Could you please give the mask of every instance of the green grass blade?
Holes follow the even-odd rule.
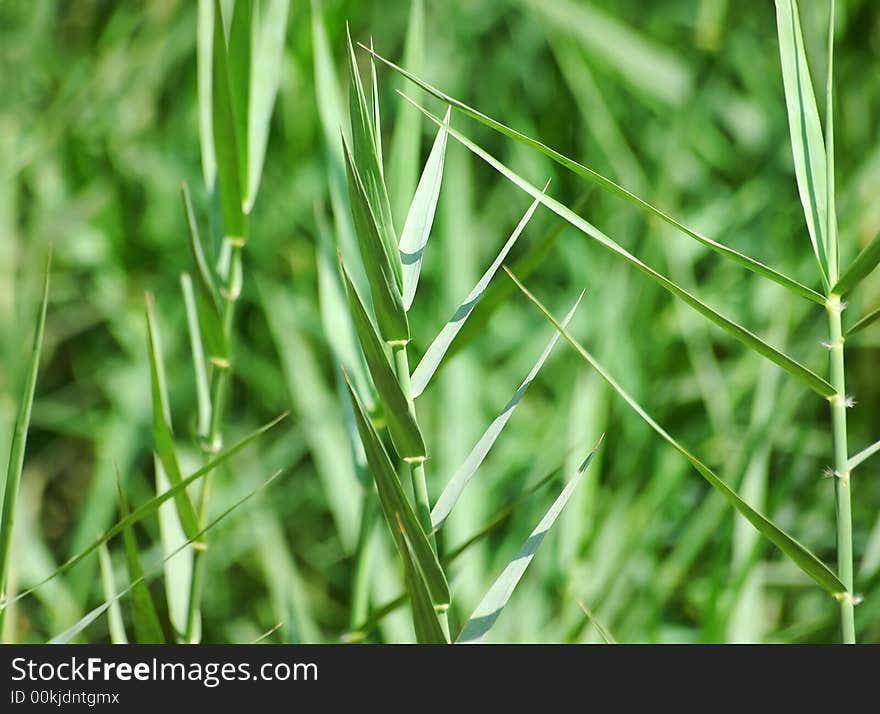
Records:
[[[218,455],[177,484],[172,484],[168,490],[156,496],[133,510],[100,536],[89,546],[70,558],[46,577],[3,604],[0,609],[4,609],[13,603],[29,595],[50,581],[69,570],[81,562],[103,544],[122,532],[124,528],[130,527],[156,512],[161,505],[176,497],[180,493],[222,464],[275,426],[288,415],[285,413],[264,425]],[[188,538],[187,544],[196,542],[203,530],[193,538]]]
[[[477,644],[484,638],[496,621],[528,567],[546,534],[556,521],[591,462],[599,445],[598,443],[587,457],[575,475],[567,484],[525,542],[489,589],[464,626],[455,644]]]
[[[399,252],[396,243],[393,248],[394,255],[389,254],[386,244],[381,238],[381,231],[370,205],[364,186],[348,147],[343,140],[349,189],[350,205],[360,252],[370,287],[372,301],[381,335],[386,342],[407,342],[409,338],[409,327],[393,265],[400,263]]]
[[[171,483],[176,486],[183,480],[175,449],[159,333],[154,314],[154,299],[148,292],[145,297],[145,309],[148,331],[152,404],[152,423],[155,448],[164,469]],[[198,519],[187,492],[185,490],[178,493],[175,498],[177,509],[187,537],[192,538],[198,529]]]
[[[265,157],[273,108],[280,84],[289,7],[289,0],[264,0],[256,3],[254,10],[249,104],[247,144],[247,172],[246,193],[243,206],[244,213],[250,213],[259,188]]]
[[[403,224],[418,178],[421,149],[421,114],[406,104],[400,102],[395,119],[387,175],[387,183],[395,224]],[[424,65],[425,47],[425,33],[424,0],[412,0],[404,45],[404,64],[419,73]]]
[[[188,187],[185,181],[181,187],[181,192],[188,232],[189,244],[195,270],[197,293],[196,307],[204,341],[212,362],[224,368],[229,362],[227,340],[223,329],[217,297],[217,291],[212,270],[205,257],[193,208]]]
[[[199,117],[199,133],[202,170],[205,184],[209,192],[213,192],[216,180],[217,168],[214,150],[212,94],[213,68],[214,4],[214,0],[198,0],[197,29],[197,86]]]
[[[834,123],[833,119],[834,107],[833,94],[834,54],[835,0],[830,0],[829,7],[829,17],[826,60],[827,65],[826,86],[826,108],[825,133],[826,169],[827,173],[826,184],[827,223],[826,232],[828,247],[828,253],[829,273],[832,280],[839,275],[839,250],[835,201],[835,168],[834,145]]]
[[[398,530],[394,533],[404,562],[405,582],[411,605],[416,639],[419,644],[449,644],[448,640],[440,623],[425,582],[417,567],[412,547],[407,538],[401,521],[398,518]]]
[[[348,36],[349,102],[353,163],[361,180],[366,201],[374,217],[378,235],[389,258],[390,264],[398,290],[402,290],[402,268],[399,257],[398,244],[391,213],[390,203],[384,179],[380,149],[377,145],[375,121],[375,98],[366,98],[350,36]]]
[[[878,441],[864,449],[849,459],[848,464],[848,469],[851,471],[880,450],[880,439]]]
[[[165,564],[195,542],[194,540],[187,540],[175,551],[165,556],[159,567],[150,573],[133,582],[126,588],[88,613],[76,623],[50,640],[48,644],[67,644],[119,600],[132,592],[134,588],[151,580],[161,574]],[[196,534],[196,540],[201,537],[249,500],[259,493],[275,480],[280,472],[278,472],[254,490],[236,501],[232,505],[225,509]],[[25,593],[18,596],[22,597]]]
[[[248,184],[248,141],[249,133],[248,129],[254,6],[253,0],[235,0],[228,36],[228,60],[229,82],[232,104],[232,109],[238,153],[238,172],[241,193],[240,200],[243,206]]]
[[[729,334],[759,354],[775,363],[821,396],[829,398],[835,394],[833,387],[825,380],[807,368],[768,344],[748,330],[720,314],[699,299],[634,256],[590,223],[524,179],[451,127],[445,125],[451,135],[513,183],[602,246],[625,260]],[[426,115],[434,122],[442,125],[442,120],[423,109]]]
[[[375,481],[385,516],[392,531],[398,527],[398,517],[413,550],[413,554],[435,608],[443,608],[449,605],[450,597],[447,581],[436,555],[418,521],[412,506],[407,498],[389,457],[365,411],[346,374],[346,380],[360,435],[366,452],[367,460]]]
[[[174,631],[181,642],[185,641],[190,593],[192,585],[194,553],[191,549],[172,560],[165,560],[164,581],[169,618]],[[187,539],[173,502],[169,500],[158,507],[159,530],[162,552],[166,556],[176,552]],[[160,495],[169,489],[170,484],[159,460],[154,457],[154,467],[156,486],[156,494]]]
[[[690,462],[696,471],[731,504],[734,508],[796,564],[799,568],[832,595],[839,596],[847,590],[834,573],[804,546],[746,503],[718,476],[663,429],[609,373],[552,315],[543,305],[513,274],[509,273],[520,289],[548,319],[574,348],[653,430]]]
[[[536,199],[527,210],[492,263],[449,320],[434,339],[424,354],[412,375],[411,386],[413,399],[421,395],[440,366],[450,346],[470,316],[489,285],[493,277],[524,230],[540,203]]]
[[[582,602],[578,599],[577,604],[584,613],[589,621],[593,625],[605,644],[617,644],[617,641],[611,634],[597,619],[591,610]]]
[[[845,337],[848,338],[864,329],[879,319],[880,319],[880,306],[859,319],[846,333]]]
[[[185,272],[181,277],[181,287],[183,295],[193,363],[196,388],[197,408],[197,433],[200,440],[208,439],[210,431],[212,410],[209,381],[201,335],[201,331],[195,294],[191,278]]]
[[[381,120],[377,71],[376,73],[375,61],[371,59],[370,66],[371,92],[372,124],[376,149],[376,155],[380,174],[384,183],[384,166],[382,141]],[[372,48],[372,38],[371,37],[370,44]]]
[[[49,292],[51,261],[51,248],[46,262],[41,301],[38,311],[31,354],[26,374],[25,382],[13,433],[6,476],[2,507],[0,514],[0,601],[4,599],[11,555],[10,550],[16,513],[16,504],[20,486],[29,427],[39,367],[40,358],[45,328]],[[0,629],[2,629],[2,612],[0,612]]]
[[[454,508],[465,488],[484,460],[515,410],[518,404],[544,364],[558,340],[559,333],[555,332],[528,374],[509,401],[489,426],[445,487],[432,510],[431,516],[432,528],[439,528]],[[583,291],[564,319],[564,325],[572,318],[584,295]]]
[[[831,289],[832,293],[839,295],[845,295],[860,284],[880,263],[880,232],[872,240],[859,254],[844,274]]]
[[[106,544],[102,544],[98,551],[102,585],[105,602],[108,603],[108,626],[112,644],[128,644],[128,639],[125,629],[120,607],[117,600],[117,593],[111,559]]]
[[[401,235],[399,247],[403,273],[403,307],[408,311],[412,305],[419,279],[424,251],[431,232],[441,186],[447,141],[447,135],[444,129],[440,128],[436,137],[409,208]],[[449,122],[450,116],[448,111],[444,121]]]
[[[785,97],[797,183],[811,242],[825,284],[829,280],[827,225],[828,194],[826,154],[823,135],[805,51],[796,0],[776,0],[777,24]]]
[[[217,166],[219,199],[224,235],[230,241],[239,243],[245,240],[245,227],[242,206],[242,184],[239,165],[241,155],[238,146],[241,139],[237,133],[234,105],[235,100],[230,73],[230,61],[219,0],[215,0],[214,11],[214,29],[212,45],[213,64],[212,73],[212,122],[215,160]]]
[[[138,644],[163,644],[165,640],[157,612],[152,597],[144,580],[144,574],[132,525],[127,525],[122,529],[123,543],[127,568],[132,589],[133,622],[136,640]],[[121,516],[123,520],[129,515],[129,509],[121,483],[117,480]]]
[[[566,156],[544,144],[511,128],[446,94],[378,54],[370,52],[372,55],[428,93],[493,130],[543,154],[578,175],[590,181],[601,188],[618,196],[650,215],[662,220],[684,234],[723,256],[753,272],[777,283],[797,294],[818,304],[824,304],[824,297],[816,291],[762,263],[693,230],[601,174]],[[361,46],[369,52],[368,48]]]
[[[421,461],[426,457],[426,447],[421,432],[386,354],[385,349],[354,286],[343,264],[343,272],[352,319],[371,375],[378,394],[383,404],[389,432],[396,451],[401,458],[408,461]]]

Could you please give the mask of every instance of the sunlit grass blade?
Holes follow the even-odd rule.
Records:
[[[508,271],[521,290],[557,329],[582,357],[654,431],[689,461],[696,471],[714,488],[744,517],[819,585],[834,596],[839,597],[846,593],[846,589],[834,573],[808,549],[744,501],[718,476],[660,426],[587,350],[553,316],[535,296]]]
[[[385,184],[382,165],[381,148],[377,145],[375,121],[375,98],[366,96],[359,72],[356,58],[350,36],[347,36],[347,51],[350,87],[349,92],[349,112],[351,131],[353,166],[357,166],[357,173],[361,181],[366,202],[372,212],[379,237],[389,258],[390,264],[398,290],[402,290],[402,267],[399,260],[398,243],[391,213],[390,202]]]
[[[128,587],[89,612],[75,624],[50,640],[48,644],[66,644],[82,632],[93,622],[122,598],[132,592],[135,587],[148,582],[161,574],[165,564],[226,518],[232,513],[268,486],[278,477],[281,472],[277,472],[266,481],[254,490],[236,501],[205,525],[196,535],[196,539],[184,542],[178,549],[164,557],[162,563],[157,568],[147,575],[143,575],[137,580],[130,583]],[[27,593],[22,593],[20,597]]]
[[[16,513],[16,505],[20,486],[27,440],[43,342],[49,293],[51,262],[51,248],[46,263],[40,305],[38,310],[31,353],[26,373],[18,414],[16,419],[11,443],[4,490],[2,508],[0,512],[0,604],[5,600],[11,554],[11,544]],[[0,610],[0,633],[2,633],[3,614]]]
[[[524,230],[539,205],[539,201],[535,200],[529,207],[513,231],[492,263],[450,319],[434,339],[422,357],[412,376],[411,382],[412,396],[416,398],[421,395],[440,366],[446,353],[488,287],[493,277]]]
[[[400,518],[398,518],[398,528],[395,535],[404,564],[405,581],[411,604],[416,639],[419,644],[449,644],[448,639],[440,623],[425,582],[416,565],[415,557]]]
[[[859,254],[843,275],[832,288],[831,292],[838,295],[845,295],[861,283],[880,263],[880,232],[871,241]]]
[[[856,334],[869,326],[879,319],[880,319],[880,307],[878,307],[861,318],[851,327],[846,332],[845,337],[848,338]]]
[[[211,405],[210,386],[201,335],[201,329],[195,295],[193,288],[192,281],[187,273],[182,273],[181,278],[181,287],[183,295],[193,363],[196,389],[197,413],[197,435],[201,441],[207,440],[209,436],[211,423]]]
[[[153,296],[147,293],[145,297],[145,308],[148,331],[151,382],[153,435],[156,452],[172,485],[177,485],[183,480],[176,452],[170,418],[170,412],[158,326],[155,321]],[[192,538],[198,529],[198,519],[187,492],[184,490],[177,493],[175,501],[179,515],[187,537]]]
[[[393,265],[400,263],[399,252],[396,243],[393,247],[394,255],[390,254],[385,243],[381,238],[381,231],[369,202],[367,194],[348,147],[344,145],[345,157],[349,188],[349,197],[354,225],[362,260],[370,286],[372,301],[380,333],[385,342],[407,342],[409,338],[409,327]]]
[[[544,538],[559,516],[592,460],[599,446],[598,443],[587,457],[575,475],[567,484],[525,542],[489,589],[466,623],[457,639],[455,644],[477,644],[484,638],[500,615],[532,560]]]
[[[190,250],[195,268],[196,306],[201,330],[208,353],[212,361],[222,367],[229,363],[227,340],[221,323],[220,310],[217,300],[217,291],[213,273],[205,257],[187,184],[184,182],[181,187],[181,191],[188,232]]]
[[[380,173],[384,183],[384,166],[382,140],[381,120],[378,83],[375,61],[371,59],[370,64],[370,84],[371,94],[370,99],[372,110],[372,125],[376,149],[376,155],[378,162]],[[370,44],[372,48],[372,38],[371,37]]]
[[[202,171],[205,184],[209,192],[213,191],[216,179],[217,168],[214,150],[213,133],[212,87],[213,79],[214,0],[198,0],[197,23],[197,86],[199,117],[199,131]]]
[[[777,283],[797,294],[818,304],[824,304],[824,297],[818,292],[750,257],[724,245],[686,226],[663,211],[637,196],[610,179],[542,143],[513,129],[448,95],[383,57],[360,45],[375,57],[431,95],[499,133],[539,152],[573,172],[600,187],[620,197],[652,216],[661,220],[714,251],[753,272]]]
[[[18,593],[16,597],[3,604],[3,609],[34,592],[45,584],[76,566],[103,544],[122,532],[124,528],[132,526],[156,512],[161,505],[172,499],[246,447],[279,423],[288,415],[285,413],[264,425],[219,454],[179,483],[171,485],[169,489],[137,507],[97,538],[95,542],[69,559],[47,576],[22,592]],[[187,539],[187,544],[197,542],[199,533]]]
[[[173,629],[179,641],[184,641],[184,635],[186,631],[189,601],[189,595],[191,591],[193,574],[193,550],[180,553],[180,557],[165,561],[164,583],[169,617]],[[159,530],[162,552],[166,556],[176,551],[187,539],[173,502],[169,500],[158,507]],[[168,490],[170,485],[159,460],[154,457],[154,465],[156,494],[160,495]]]
[[[129,644],[120,608],[117,599],[117,594],[111,558],[106,544],[102,544],[98,551],[102,585],[105,602],[108,603],[108,627],[112,644]]]
[[[421,432],[386,354],[385,349],[361,300],[343,264],[343,272],[352,320],[371,375],[378,394],[384,405],[384,412],[392,442],[400,458],[410,461],[424,460],[426,453],[425,444]]]
[[[132,585],[132,598],[133,620],[135,635],[138,644],[164,644],[165,639],[154,603],[148,587],[144,580],[144,574],[132,525],[128,524],[122,529],[123,543],[129,580]],[[120,512],[123,522],[130,512],[121,482],[117,481],[119,498]]]
[[[237,134],[234,106],[234,98],[230,74],[228,49],[220,4],[220,0],[214,0],[214,29],[212,41],[212,125],[214,152],[217,170],[217,184],[224,236],[234,242],[245,241],[245,226],[241,200],[242,194],[239,163],[241,154],[238,147],[240,139]]]
[[[801,200],[812,245],[825,284],[829,279],[827,226],[828,214],[827,162],[822,130],[802,37],[797,0],[776,0],[777,24],[782,72],[795,172]]]
[[[413,551],[413,555],[427,587],[435,608],[445,609],[451,600],[445,575],[405,493],[389,457],[363,406],[346,375],[346,380],[360,435],[388,524],[392,530],[398,527],[398,517]]]
[[[468,483],[484,460],[515,410],[526,391],[539,372],[558,340],[559,333],[555,332],[526,377],[508,402],[482,435],[465,460],[446,485],[431,512],[432,529],[439,528],[452,511]],[[575,313],[584,295],[583,291],[564,319],[563,324],[567,324]]]
[[[270,124],[273,108],[280,84],[289,6],[289,0],[264,0],[255,4],[253,23],[253,43],[252,47],[247,144],[247,172],[246,193],[243,206],[244,213],[250,213],[258,191],[268,143]]]
[[[809,369],[771,346],[745,328],[725,317],[693,295],[646,264],[623,248],[594,226],[514,172],[454,129],[448,125],[444,125],[451,135],[513,183],[606,249],[622,258],[645,274],[665,289],[754,351],[775,363],[820,395],[826,398],[832,397],[836,392],[829,383]],[[421,109],[431,120],[438,124],[443,125],[440,119],[426,110]]]
[[[578,600],[577,603],[580,608],[599,634],[605,644],[617,644],[617,641],[605,627],[600,623],[592,612],[582,601]]]
[[[848,462],[848,469],[851,471],[861,464],[866,460],[878,452],[880,452],[880,439],[878,441],[867,447],[850,458]]]
[[[447,135],[444,129],[440,127],[412,200],[400,238],[400,252],[403,274],[403,307],[408,311],[412,304],[417,287],[425,248],[431,232],[442,180],[447,140]],[[449,122],[451,114],[448,110],[445,121]]]

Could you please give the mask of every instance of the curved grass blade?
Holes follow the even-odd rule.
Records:
[[[431,232],[442,181],[447,137],[445,130],[441,127],[438,132],[410,205],[401,235],[399,247],[403,273],[403,304],[408,312],[412,304],[418,284],[424,251]],[[450,109],[445,118],[446,123],[450,121]]]
[[[559,333],[555,332],[526,377],[500,413],[489,426],[445,487],[431,512],[432,529],[438,529],[449,515],[461,496],[465,488],[484,460],[513,413],[522,397],[537,375],[558,340]],[[582,292],[562,322],[566,325],[573,316],[585,293]]]
[[[81,562],[103,544],[122,532],[124,528],[131,526],[156,512],[162,504],[174,498],[181,492],[226,461],[275,426],[288,415],[285,413],[264,425],[218,455],[176,485],[172,484],[168,490],[156,496],[135,509],[100,536],[89,546],[70,558],[45,578],[0,605],[0,612],[13,603],[29,595],[56,577],[68,571]],[[187,544],[196,543],[203,530],[195,538],[187,538]]]
[[[133,529],[130,524],[122,528],[123,543],[132,596],[133,620],[136,639],[138,644],[164,644],[165,640],[154,602],[144,579],[144,574]],[[129,514],[128,504],[121,483],[117,478],[120,511],[123,521]]]
[[[831,289],[832,293],[843,296],[848,293],[854,288],[875,269],[880,262],[880,232],[872,240],[859,254],[844,274]]]
[[[492,263],[450,319],[444,326],[429,346],[412,375],[411,386],[413,399],[421,395],[438,369],[449,347],[470,316],[495,274],[522,233],[539,205],[539,201],[535,200],[530,206]]]
[[[102,585],[105,601],[108,605],[108,627],[112,644],[128,644],[128,639],[125,630],[120,607],[118,603],[112,563],[106,544],[102,544],[98,551]]]
[[[343,136],[343,145],[348,179],[350,203],[359,249],[370,287],[372,301],[381,335],[386,342],[407,342],[409,338],[409,327],[393,265],[400,262],[398,247],[393,245],[394,255],[389,254],[386,244],[381,238],[381,230],[377,223],[375,214],[371,208],[366,191],[347,145]]]
[[[368,464],[375,480],[381,504],[390,528],[394,530],[401,523],[412,549],[415,561],[428,589],[435,608],[443,609],[449,606],[450,596],[447,581],[436,555],[419,523],[412,506],[406,496],[389,457],[365,411],[346,374],[345,378],[355,415],[359,433],[365,449]]]
[[[878,307],[857,321],[846,333],[845,337],[848,338],[864,329],[872,324],[880,318],[880,307]]]
[[[525,542],[489,589],[465,625],[455,644],[477,644],[484,638],[496,621],[528,567],[546,534],[553,525],[588,467],[601,443],[602,439],[584,460],[577,473],[567,484]]]
[[[183,480],[176,453],[171,422],[159,333],[154,314],[154,299],[148,292],[145,296],[145,309],[148,331],[152,403],[152,425],[156,452],[172,485],[177,485]],[[175,501],[181,522],[188,537],[192,538],[198,529],[198,519],[186,490],[177,493]]]
[[[165,556],[162,563],[148,575],[142,575],[140,579],[133,582],[126,588],[88,613],[76,623],[50,640],[48,644],[65,644],[69,642],[123,597],[132,592],[133,588],[140,584],[144,584],[161,574],[164,565],[187,547],[194,544],[194,540],[188,540],[171,553]],[[281,472],[279,471],[254,490],[235,502],[207,524],[196,535],[196,539],[200,538],[245,503],[273,482]],[[22,593],[20,597],[27,593]]]
[[[47,257],[40,304],[38,311],[31,354],[27,369],[24,387],[15,424],[10,450],[3,497],[2,510],[0,514],[0,602],[4,602],[10,559],[10,549],[16,513],[16,505],[22,474],[24,458],[44,334],[49,293],[51,262],[51,246]],[[0,610],[0,630],[3,622],[2,610]]]
[[[391,213],[390,202],[384,180],[380,148],[377,144],[375,120],[375,98],[367,99],[359,72],[350,35],[347,36],[349,79],[349,101],[353,162],[356,167],[364,189],[366,202],[373,214],[378,234],[390,261],[390,265],[398,291],[402,290],[402,268],[399,257],[397,240]]]
[[[189,243],[195,269],[197,296],[196,304],[201,331],[211,360],[222,368],[228,366],[229,360],[226,337],[221,322],[220,310],[217,300],[217,291],[212,271],[205,258],[187,184],[182,182],[181,191],[188,231]]]
[[[663,429],[610,374],[552,315],[547,309],[509,270],[510,276],[522,291],[557,329],[573,347],[652,429],[689,461],[696,471],[714,488],[744,517],[819,585],[834,596],[845,594],[846,588],[832,571],[804,546],[746,503],[718,476]]]
[[[181,287],[183,295],[193,363],[196,388],[197,414],[197,436],[203,442],[209,438],[212,412],[210,389],[201,335],[201,329],[195,295],[191,279],[187,273],[182,273],[181,278]]]
[[[230,75],[229,56],[219,0],[214,0],[214,27],[212,50],[213,59],[211,92],[212,104],[212,123],[214,154],[217,168],[217,181],[224,236],[235,244],[245,241],[245,227],[241,201],[242,193],[239,163],[240,159],[239,142],[242,138],[237,135],[234,107],[234,94]]]
[[[813,249],[817,259],[824,284],[828,284],[829,275],[828,262],[827,212],[828,208],[827,165],[823,135],[805,51],[796,0],[776,0],[777,24],[784,89],[795,171],[800,196]]]
[[[273,108],[280,84],[289,7],[289,0],[265,0],[256,4],[254,11],[253,26],[254,38],[251,60],[250,93],[248,106],[247,163],[247,181],[243,209],[245,213],[250,213],[259,188],[269,135],[270,124]]]
[[[342,267],[353,323],[371,375],[378,394],[383,404],[389,432],[396,451],[401,458],[408,461],[422,461],[427,456],[423,437],[396,376],[389,362],[383,345],[373,325],[344,265]]]
[[[672,226],[689,237],[747,269],[777,283],[794,293],[819,304],[824,304],[825,298],[818,292],[760,262],[691,229],[608,178],[542,143],[507,126],[450,96],[364,46],[359,45],[373,56],[431,95],[499,133],[541,153],[583,178],[627,201],[638,208]]]
[[[630,253],[594,226],[551,197],[545,194],[451,127],[445,124],[448,133],[513,183],[609,251],[621,257],[645,274],[665,289],[754,351],[777,364],[821,396],[831,398],[835,393],[833,387],[825,380],[807,368],[768,344],[745,328],[725,317]],[[441,120],[426,110],[421,110],[435,123],[442,124]]]

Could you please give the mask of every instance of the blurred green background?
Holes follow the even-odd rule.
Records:
[[[56,252],[46,341],[27,454],[14,549],[14,585],[20,590],[38,581],[117,520],[114,472],[117,467],[135,504],[154,493],[143,291],[156,294],[177,437],[190,471],[200,462],[194,435],[195,397],[179,277],[191,264],[178,188],[187,180],[203,227],[211,220],[200,164],[195,49],[196,3],[183,0],[132,2],[2,0],[0,15],[0,454],[8,449],[48,245]],[[818,280],[794,180],[772,2],[712,0],[619,1],[533,0],[427,0],[423,76],[437,87],[600,171],[694,228],[817,288]],[[580,600],[623,642],[824,641],[837,639],[836,605],[762,540],[562,342],[528,393],[442,533],[447,551],[464,541],[539,478],[559,467],[558,484],[602,433],[608,433],[602,451],[493,631],[493,642],[596,642],[599,635],[576,603]],[[213,501],[218,511],[282,467],[283,477],[212,534],[204,603],[204,641],[247,643],[281,622],[269,641],[338,641],[346,632],[360,494],[345,441],[341,407],[317,303],[315,215],[327,212],[327,156],[316,102],[311,5],[292,1],[282,79],[260,193],[252,215],[228,424],[228,443],[285,410],[292,416],[218,475]],[[832,459],[826,404],[540,207],[511,257],[534,267],[524,282],[559,315],[587,288],[572,329],[654,416],[749,500],[830,563],[834,563],[833,484],[821,475]],[[820,373],[826,373],[822,311],[738,268],[538,156],[457,115],[453,124],[537,185],[552,177],[551,192],[644,260]],[[418,404],[429,446],[428,479],[433,499],[522,380],[553,330],[502,274],[455,346],[459,348]],[[450,139],[440,204],[411,321],[414,354],[421,353],[480,276],[529,204],[529,199]],[[836,73],[837,210],[845,262],[880,230],[880,72],[880,6],[872,0],[838,1]],[[103,600],[94,557],[17,604],[5,627],[16,640],[44,642]],[[866,462],[853,481],[859,637],[880,642],[880,461]],[[522,503],[504,526],[454,561],[452,621],[466,617],[548,505],[546,490]],[[343,68],[345,27],[386,56],[401,61],[410,2],[324,1],[323,10],[331,50]],[[880,328],[873,327],[848,344],[848,387],[858,403],[849,415],[852,452],[878,439]],[[803,2],[801,12],[814,81],[824,82],[825,3]],[[371,579],[375,606],[402,592],[397,566],[383,525]],[[416,117],[393,90],[413,90],[379,69],[386,153],[396,124]],[[407,612],[399,608],[369,633],[371,641],[411,641]],[[847,324],[880,302],[876,275],[849,301]],[[147,563],[158,566],[156,518],[137,530]],[[106,624],[99,619],[81,640],[106,641]],[[391,187],[395,208],[409,202],[407,182]],[[422,162],[434,132],[425,125]],[[161,577],[152,586],[163,603]]]

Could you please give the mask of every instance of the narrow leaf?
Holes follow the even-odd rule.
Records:
[[[567,484],[525,542],[492,585],[466,623],[455,644],[477,644],[482,640],[494,624],[527,569],[546,534],[556,521],[592,460],[600,444],[597,444],[580,467],[576,475]]]
[[[178,484],[172,486],[166,491],[156,496],[135,509],[100,536],[95,542],[66,561],[44,579],[0,605],[0,610],[4,610],[13,603],[29,595],[56,577],[68,571],[87,557],[103,544],[122,532],[124,528],[131,526],[156,512],[163,503],[167,502],[222,464],[276,425],[287,416],[285,413],[258,429],[218,455]],[[189,538],[187,544],[196,541],[199,534],[194,538]]]
[[[448,125],[444,125],[451,135],[513,183],[609,251],[621,257],[705,317],[754,351],[780,366],[821,396],[829,398],[835,394],[833,387],[825,380],[807,368],[771,346],[745,328],[725,317],[704,303],[698,298],[641,261],[594,226],[508,168],[496,159]],[[421,110],[437,124],[443,125],[442,120],[423,109]]]
[[[846,588],[832,571],[804,546],[746,503],[718,476],[663,429],[610,374],[552,315],[543,305],[513,274],[509,273],[520,289],[548,319],[574,348],[652,429],[689,461],[696,471],[731,504],[734,508],[796,564],[799,568],[832,595],[838,596],[846,592]]]
[[[189,549],[177,558],[165,561],[164,574],[164,582],[169,618],[173,629],[182,641],[186,629],[192,584],[194,551]],[[187,539],[172,500],[159,506],[158,511],[159,529],[162,552],[166,556],[176,552]],[[170,485],[159,460],[154,457],[154,465],[156,494],[160,495],[168,490]]]
[[[864,329],[875,322],[876,320],[880,319],[880,306],[867,314],[856,322],[846,333],[846,339]]]
[[[221,9],[219,0],[214,1],[214,31],[212,45],[213,64],[212,71],[212,122],[214,150],[218,176],[217,184],[224,235],[229,240],[240,243],[245,240],[245,229],[241,198],[242,194],[239,164],[240,157],[234,110],[234,101],[230,78],[229,59]]]
[[[400,518],[398,518],[398,528],[395,535],[404,563],[405,584],[410,597],[416,639],[419,644],[448,644],[448,640],[441,626],[424,580],[415,563],[415,557],[411,546],[407,538]]]
[[[170,411],[158,327],[155,321],[153,296],[147,293],[145,297],[145,308],[148,332],[151,380],[153,436],[156,451],[170,481],[175,486],[183,480],[176,453],[170,417]],[[183,490],[176,495],[175,500],[185,532],[191,539],[198,529],[198,519],[187,492]]]
[[[347,271],[343,264],[343,272],[349,303],[352,320],[371,375],[378,394],[383,404],[389,432],[396,451],[401,458],[409,461],[416,460],[424,460],[426,453],[425,445],[420,429],[388,359],[383,345],[355,288]]]
[[[243,205],[248,183],[248,130],[252,43],[253,33],[253,0],[235,0],[228,36],[228,51],[227,55],[230,93],[238,154],[238,172],[240,193],[239,206]]]
[[[214,0],[198,0],[197,27],[197,86],[199,117],[199,133],[202,169],[205,185],[209,192],[213,192],[215,185],[217,168],[214,150],[213,129],[213,110],[212,106],[214,11]]]
[[[851,471],[853,470],[858,466],[873,455],[880,451],[880,439],[878,441],[864,449],[849,459],[847,467]]]
[[[11,556],[10,549],[16,513],[16,505],[21,479],[32,408],[39,368],[40,357],[45,329],[49,292],[51,261],[51,247],[47,258],[42,290],[42,295],[37,315],[31,354],[26,373],[25,382],[13,433],[6,476],[2,507],[0,514],[0,602],[6,595],[5,591]],[[2,624],[2,613],[0,613],[0,624]]]
[[[880,232],[872,240],[859,254],[844,274],[832,288],[832,293],[839,295],[844,295],[848,293],[854,288],[875,269],[880,262]]]
[[[823,279],[827,283],[828,274],[827,209],[828,204],[826,155],[821,125],[805,52],[796,0],[776,0],[777,24],[784,89],[795,171],[800,196],[812,245]]]
[[[255,4],[253,24],[254,39],[252,49],[247,144],[247,188],[244,203],[244,213],[250,213],[259,188],[265,157],[273,108],[280,84],[289,7],[289,0],[263,0]]]
[[[188,327],[196,387],[197,407],[197,433],[200,440],[206,440],[209,436],[212,410],[209,381],[201,335],[201,329],[192,282],[188,274],[184,272],[181,276],[181,284]]]
[[[493,130],[539,152],[573,172],[600,187],[618,196],[647,213],[667,223],[694,240],[747,269],[779,284],[791,291],[818,304],[824,304],[824,297],[818,292],[780,273],[774,269],[752,258],[707,237],[687,227],[661,210],[650,204],[608,178],[551,148],[541,142],[531,138],[503,124],[439,90],[383,57],[360,45],[365,50],[423,90]]]
[[[398,248],[394,246],[394,256],[390,255],[380,233],[375,214],[371,210],[367,195],[351,154],[343,139],[351,209],[360,252],[370,287],[372,301],[380,333],[386,342],[405,342],[409,340],[409,327],[398,283],[393,270],[394,261],[400,262]]]
[[[366,452],[367,460],[377,486],[381,504],[390,528],[394,531],[398,526],[398,517],[412,548],[415,561],[428,589],[435,608],[448,607],[450,596],[447,582],[436,555],[418,521],[411,504],[407,498],[389,457],[365,411],[346,374],[346,380],[360,435]]]
[[[463,491],[486,457],[503,429],[506,425],[524,394],[535,378],[558,340],[559,333],[555,332],[528,374],[509,401],[489,426],[445,487],[431,513],[432,528],[437,529],[445,521],[458,501]],[[564,319],[563,324],[567,324],[573,316],[583,297],[583,291]]]
[[[128,644],[128,639],[125,630],[121,612],[118,602],[112,563],[106,544],[102,544],[98,551],[102,585],[105,601],[108,605],[108,627],[112,644]]]
[[[495,274],[522,233],[539,205],[539,201],[535,200],[527,210],[492,263],[449,320],[429,346],[413,373],[411,386],[413,399],[421,395],[438,369],[448,349],[470,316]]]
[[[412,200],[400,238],[400,255],[403,272],[403,304],[405,309],[409,311],[414,298],[419,279],[424,250],[431,232],[441,186],[447,141],[447,134],[441,126],[438,132]],[[450,109],[444,119],[448,123],[450,119]]]
[[[617,642],[607,629],[598,621],[590,609],[582,602],[578,599],[577,603],[590,622],[596,629],[605,644],[617,644]]]
[[[135,537],[131,524],[122,528],[123,542],[127,568],[132,589],[133,622],[137,644],[161,644],[165,642],[158,616],[152,597],[146,584]],[[123,520],[129,515],[128,506],[121,483],[117,482],[121,515]]]

